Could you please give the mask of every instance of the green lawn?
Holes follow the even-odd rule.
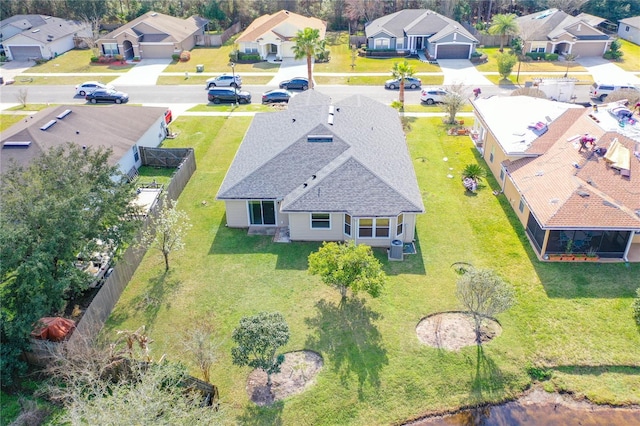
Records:
[[[14,84],[26,86],[47,85],[77,85],[89,79],[99,81],[103,83],[108,83],[118,78],[118,75],[108,76],[92,76],[88,77],[76,76],[29,76],[19,75],[16,79]]]
[[[621,43],[621,50],[625,53],[621,60],[614,63],[617,65],[627,71],[635,72],[636,73],[640,72],[640,45],[635,44],[623,39],[619,39]]]
[[[226,72],[230,73],[233,71],[229,65],[230,60],[229,55],[233,47],[231,44],[219,47],[196,47],[190,51],[191,57],[189,61],[185,62],[173,61],[163,72],[195,72],[197,64],[202,64],[206,72]],[[279,68],[279,64],[275,64],[264,61],[253,64],[236,64],[235,68],[235,72],[239,73],[246,72],[277,72]]]
[[[497,85],[506,84],[516,84],[517,75],[517,71],[514,70],[508,78],[509,82],[504,81],[501,76],[497,75],[485,75],[485,77],[493,83]],[[519,79],[519,84],[524,85],[528,81],[532,81],[537,78],[556,78],[561,77],[557,75],[540,73],[541,74],[530,75],[526,75],[520,74]],[[590,75],[582,75],[572,76],[570,72],[567,77],[573,77],[579,80],[576,84],[583,85],[589,85],[593,83],[593,77]]]
[[[384,86],[385,81],[392,78],[391,75],[385,76],[359,76],[355,75],[350,77],[346,76],[314,76],[314,80],[320,85],[324,84],[331,85],[367,85]],[[444,75],[422,75],[418,76],[421,80],[424,86],[435,85],[441,85],[444,81]]]
[[[90,59],[92,55],[91,49],[83,50],[74,49],[65,53],[42,64],[29,68],[27,72],[32,73],[96,73],[125,72],[132,68],[135,64],[103,64],[91,63]]]
[[[6,114],[2,113],[1,115],[0,113],[0,131],[4,131],[11,127],[13,125],[19,122],[28,117],[29,116],[22,115]]]
[[[189,109],[188,111],[195,112],[268,112],[273,111],[276,106],[262,104],[260,98],[252,99],[252,104],[240,104],[234,107],[232,104],[226,103],[216,104],[210,103],[204,104],[200,104]]]
[[[171,257],[172,271],[163,276],[163,261],[159,252],[149,252],[110,317],[103,334],[113,337],[116,331],[148,326],[155,360],[166,354],[169,360],[188,362],[196,375],[192,360],[179,352],[178,334],[195,320],[205,319],[213,323],[221,346],[212,374],[232,423],[253,424],[373,425],[398,422],[428,412],[512,398],[531,385],[525,368],[531,364],[551,367],[554,376],[545,386],[585,396],[602,403],[640,403],[640,336],[632,322],[630,305],[640,274],[640,265],[538,263],[506,198],[491,194],[497,183],[491,178],[488,186],[472,197],[464,191],[459,176],[464,165],[480,161],[468,138],[447,136],[440,119],[410,119],[411,127],[407,140],[427,211],[417,222],[417,255],[409,255],[404,262],[388,262],[382,249],[374,251],[391,277],[385,292],[379,299],[352,299],[340,310],[338,293],[306,273],[307,256],[319,246],[314,243],[274,244],[269,237],[247,236],[246,230],[226,228],[224,204],[213,199],[250,121],[251,117],[181,117],[171,126],[181,134],[164,146],[195,148],[198,168],[180,199],[180,206],[189,213],[193,226],[186,238],[186,250]],[[251,404],[245,390],[248,369],[231,365],[231,334],[241,318],[261,311],[279,311],[286,317],[292,334],[285,351],[308,349],[322,354],[325,364],[312,387],[302,393],[266,409]],[[454,353],[420,345],[414,330],[421,318],[433,312],[461,309],[454,295],[456,276],[450,265],[459,260],[494,269],[517,287],[518,304],[498,317],[504,329],[502,335],[485,345],[481,354],[473,346]]]
[[[538,72],[542,73],[549,72],[567,72],[567,63],[563,61],[560,60],[556,61],[523,61],[521,64],[521,72]],[[488,59],[487,63],[475,65],[479,72],[497,72],[498,70],[496,59],[496,55],[500,52],[498,47],[493,48],[485,48],[477,49],[478,52],[487,54]],[[576,62],[569,63],[569,73],[578,71],[585,72],[587,70]],[[517,69],[517,62],[513,70]],[[505,53],[509,50],[505,48]]]

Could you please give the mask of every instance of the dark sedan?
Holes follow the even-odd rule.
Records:
[[[86,95],[85,98],[88,101],[94,104],[100,102],[114,102],[117,104],[124,103],[128,102],[129,98],[128,94],[111,89],[98,89],[91,93]]]
[[[290,91],[283,89],[275,89],[265,92],[262,96],[262,103],[266,104],[271,103],[288,102],[293,95]]]
[[[295,89],[304,91],[309,88],[309,82],[307,78],[298,77],[280,82],[279,87],[281,89],[285,89],[290,90]]]

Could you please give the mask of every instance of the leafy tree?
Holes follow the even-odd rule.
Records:
[[[622,57],[624,53],[621,49],[621,42],[619,39],[616,39],[610,44],[610,48],[605,53],[603,58],[617,60]]]
[[[513,287],[490,270],[471,268],[458,278],[456,295],[458,299],[471,314],[474,320],[477,344],[481,344],[481,328],[482,320],[487,317],[492,317],[510,308],[515,302],[515,293]]]
[[[402,112],[404,110],[405,90],[405,79],[414,76],[415,70],[409,64],[406,60],[401,63],[399,62],[395,62],[391,71],[393,77],[400,80],[399,91],[399,101],[402,105],[401,110]]]
[[[296,44],[292,46],[292,50],[296,59],[300,59],[306,57],[307,63],[307,70],[310,90],[314,87],[312,71],[312,58],[319,54],[324,52],[325,48],[325,41],[320,39],[319,30],[308,27],[298,31],[293,39]]]
[[[271,386],[271,375],[280,372],[280,367],[284,360],[284,354],[275,355],[278,348],[285,345],[288,341],[290,336],[289,328],[282,314],[275,312],[271,313],[262,312],[254,316],[241,318],[238,328],[234,330],[232,337],[237,346],[232,349],[233,364],[243,366],[262,369],[267,375],[267,386]]]
[[[318,251],[310,254],[308,259],[309,263],[309,273],[320,276],[324,283],[338,288],[343,300],[347,298],[347,290],[350,289],[354,295],[362,289],[373,297],[379,296],[387,279],[380,263],[373,255],[371,247],[363,244],[357,245],[351,240],[345,243],[324,242]]]
[[[506,79],[510,76],[517,59],[515,55],[507,53],[498,53],[496,57],[498,66],[498,71],[502,79]]]
[[[633,317],[637,326],[640,332],[640,289],[639,287],[636,291],[636,297],[633,301],[632,305],[633,313]]]
[[[500,48],[500,52],[504,51],[503,50],[505,40],[508,35],[518,35],[518,25],[516,20],[517,16],[514,14],[498,14],[494,15],[488,30],[489,33],[493,35],[501,35]]]
[[[457,114],[467,102],[468,97],[465,93],[467,89],[462,83],[457,83],[447,87],[447,94],[444,98],[441,105],[442,111],[448,114],[448,119],[445,121],[449,124],[456,124],[456,116]]]
[[[17,359],[22,350],[27,349],[28,340],[33,324],[40,318],[60,311],[69,299],[88,288],[92,277],[74,266],[79,252],[95,251],[98,239],[111,248],[121,246],[128,241],[137,225],[135,221],[123,221],[122,218],[133,214],[135,210],[131,202],[135,195],[132,187],[118,179],[119,170],[108,162],[111,152],[103,149],[81,148],[70,143],[50,150],[34,160],[29,167],[10,166],[2,176],[0,191],[0,294],[3,303],[0,312],[0,337],[2,341],[0,363],[3,384],[11,384],[11,376],[24,366]]]
[[[162,207],[156,216],[152,216],[149,226],[143,233],[140,244],[144,246],[150,245],[161,252],[163,256],[165,264],[165,272],[169,271],[169,256],[171,252],[182,250],[184,246],[183,238],[186,233],[191,227],[187,213],[177,209],[177,201],[172,201],[165,196],[160,199]]]

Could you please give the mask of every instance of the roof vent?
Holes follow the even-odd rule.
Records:
[[[591,196],[590,195],[588,192],[584,191],[577,191],[576,193],[580,196],[584,198],[587,197]]]
[[[157,13],[156,12],[153,12],[149,15],[153,17],[157,16]]]
[[[40,31],[39,27],[38,29],[36,29],[32,30],[32,33],[36,33]]]
[[[32,141],[7,141],[3,143],[3,148],[19,147],[26,148],[30,146],[31,142]]]
[[[45,131],[47,130],[54,125],[57,121],[58,120],[51,120],[48,122],[39,129]]]
[[[335,108],[333,107],[335,106],[331,105],[329,107],[329,114],[333,115],[334,113]]]
[[[72,110],[68,109],[66,109],[66,110],[60,113],[56,118],[58,119],[62,119],[64,118],[72,112]]]
[[[331,113],[328,117],[328,123],[329,125],[333,125],[334,123],[334,115],[332,114]]]
[[[327,142],[333,142],[333,135],[308,135],[307,137],[307,141],[310,142],[318,143]]]

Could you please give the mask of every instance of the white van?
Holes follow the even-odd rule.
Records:
[[[593,83],[590,89],[589,93],[591,98],[596,98],[600,100],[600,101],[604,101],[606,97],[614,91],[624,89],[629,90],[640,91],[636,87],[629,83],[627,84],[611,84]]]

